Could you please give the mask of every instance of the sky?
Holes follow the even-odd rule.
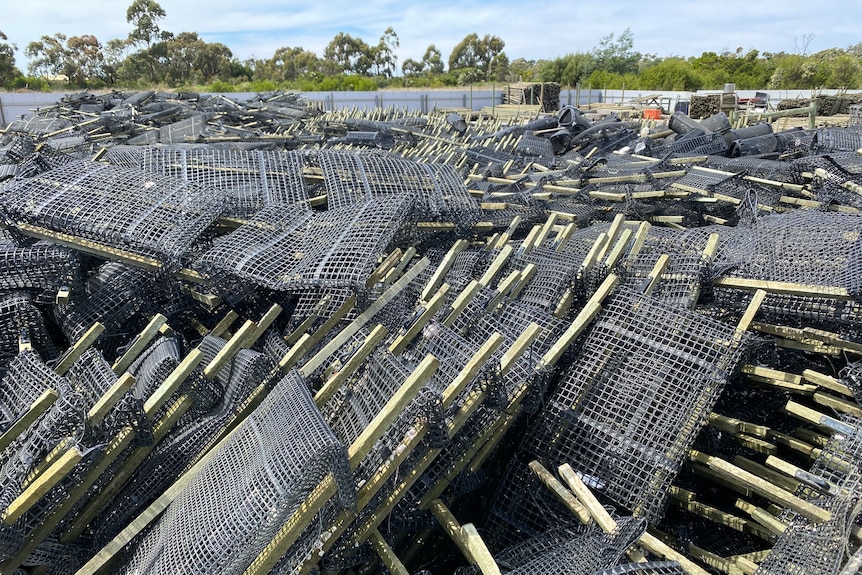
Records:
[[[437,0],[417,2],[406,0],[286,0],[208,0],[204,2],[157,0],[167,14],[159,23],[161,29],[176,33],[194,31],[205,41],[225,43],[239,60],[270,58],[278,47],[297,45],[320,54],[338,32],[344,32],[374,45],[390,25],[399,37],[398,65],[408,58],[420,60],[429,44],[436,44],[445,62],[454,46],[469,33],[496,35],[503,39],[509,60],[522,57],[528,60],[551,59],[570,53],[591,51],[603,37],[632,29],[635,51],[660,56],[698,56],[704,52],[755,48],[763,52],[799,52],[805,36],[814,34],[807,50],[811,53],[832,47],[844,48],[862,41],[862,0],[782,0],[738,0],[671,2],[651,2],[627,0],[576,2],[534,2],[526,0]],[[131,28],[124,15],[130,2],[111,0],[6,0],[0,11],[0,28],[17,47],[16,64],[24,71],[28,62],[22,51],[30,41],[59,32],[69,36],[93,34],[102,42],[127,36]]]

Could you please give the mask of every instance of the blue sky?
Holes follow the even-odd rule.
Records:
[[[392,26],[399,36],[398,63],[408,58],[420,59],[429,43],[435,43],[446,60],[453,47],[468,33],[493,34],[503,38],[508,57],[531,59],[552,58],[576,51],[590,51],[604,36],[631,28],[636,51],[662,56],[696,56],[704,52],[756,48],[762,51],[795,52],[804,34],[815,34],[809,52],[862,42],[862,0],[782,0],[740,0],[669,2],[630,1],[561,3],[506,0],[480,2],[471,0],[436,0],[420,2],[381,0],[272,1],[210,0],[203,2],[160,0],[167,14],[160,27],[171,32],[196,31],[205,41],[225,43],[239,59],[268,58],[280,46],[301,46],[321,55],[326,44],[341,30],[374,45],[387,27]],[[112,0],[30,0],[25,2],[8,0],[0,11],[0,28],[19,49],[15,59],[21,69],[27,68],[23,50],[30,41],[59,32],[69,35],[94,34],[102,43],[113,38],[125,38],[131,29],[124,16],[129,2]]]

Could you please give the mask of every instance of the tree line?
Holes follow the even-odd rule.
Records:
[[[846,48],[833,48],[812,54],[807,51],[814,34],[808,34],[795,41],[796,52],[773,53],[742,49],[706,52],[696,57],[661,57],[635,51],[632,30],[606,36],[591,50],[567,54],[553,59],[508,59],[503,39],[493,35],[468,34],[446,57],[431,43],[420,60],[408,59],[398,64],[399,37],[392,27],[387,28],[375,44],[342,32],[335,35],[320,55],[301,47],[280,47],[270,58],[239,60],[225,44],[203,41],[195,31],[174,33],[160,29],[166,11],[154,0],[133,0],[125,14],[131,29],[127,37],[100,42],[95,36],[44,35],[22,49],[29,61],[26,75],[15,66],[16,47],[0,30],[0,86],[10,89],[25,88],[45,90],[60,87],[96,89],[113,87],[136,88],[161,85],[176,88],[195,88],[213,91],[266,91],[280,88],[303,91],[372,90],[384,87],[439,87],[491,82],[539,81],[613,89],[682,90],[689,91],[720,88],[727,83],[735,83],[738,89],[769,88],[773,89],[862,88],[862,42]]]

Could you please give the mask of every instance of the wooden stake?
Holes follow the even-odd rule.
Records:
[[[163,314],[156,314],[142,331],[131,343],[124,354],[116,360],[112,367],[114,373],[122,375],[140,354],[152,341],[158,334],[160,329],[166,323],[167,319]]]
[[[67,350],[59,360],[55,368],[55,372],[60,375],[65,375],[77,359],[88,349],[92,346],[105,329],[103,324],[96,322],[90,327],[72,347]]]
[[[377,325],[366,337],[361,346],[348,360],[339,370],[332,375],[315,395],[314,400],[318,407],[322,407],[343,384],[359,367],[378,346],[388,334],[388,330],[383,325]]]
[[[821,522],[829,520],[832,515],[829,511],[816,506],[791,494],[761,478],[750,473],[724,460],[692,450],[691,458],[709,467],[715,471],[751,489],[763,497],[780,504],[797,512],[815,522]]]
[[[441,525],[468,561],[478,567],[482,575],[501,575],[500,570],[475,528],[472,524],[461,526],[457,520],[441,500],[436,499],[432,502],[431,510]]]
[[[68,450],[51,465],[17,497],[12,501],[2,514],[2,524],[9,526],[13,524],[37,503],[46,494],[64,478],[82,459],[83,455],[77,447],[73,447]]]
[[[561,483],[543,466],[535,460],[529,463],[529,468],[555,496],[558,500],[562,503],[584,524],[588,524],[592,518],[590,514],[587,510],[567,488]]]
[[[418,262],[406,273],[389,287],[384,293],[336,336],[331,340],[316,354],[299,369],[304,378],[309,376],[326,362],[328,358],[348,342],[350,338],[387,304],[409,285],[420,273],[426,269],[430,262],[426,257]]]
[[[31,404],[30,408],[17,419],[0,437],[0,453],[4,450],[52,406],[59,396],[55,390],[48,388]]]
[[[607,533],[613,533],[617,526],[615,521],[598,501],[586,485],[568,464],[563,464],[558,470],[560,475],[578,499],[586,508],[601,529]],[[669,560],[677,561],[689,575],[708,575],[705,570],[649,533],[645,533],[637,540],[643,547],[652,553]]]

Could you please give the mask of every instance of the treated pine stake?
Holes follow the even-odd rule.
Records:
[[[823,522],[829,520],[832,516],[831,512],[816,506],[789,493],[761,478],[719,458],[702,453],[692,449],[688,455],[691,459],[707,466],[728,479],[751,489],[761,496],[795,511],[800,514],[815,522]]]
[[[589,512],[565,486],[561,483],[539,462],[535,460],[528,464],[530,469],[557,498],[561,502],[583,523],[588,524],[592,517]]]
[[[380,438],[424,385],[431,379],[439,366],[439,360],[429,353],[417,366],[387,403],[347,449],[350,469],[354,471]],[[301,535],[304,530],[335,492],[334,481],[330,473],[318,486],[306,501],[281,528],[262,552],[245,571],[246,575],[264,575],[270,571],[291,546]]]
[[[558,470],[560,475],[578,499],[586,508],[601,529],[607,533],[613,533],[617,526],[615,521],[598,501],[581,479],[574,471],[569,464],[562,464]],[[638,539],[638,543],[650,552],[669,560],[677,561],[684,570],[690,575],[709,575],[705,570],[649,533],[645,533]]]
[[[472,524],[462,526],[441,500],[435,499],[431,505],[431,511],[467,560],[478,567],[482,575],[501,575],[501,572],[484,542]]]

